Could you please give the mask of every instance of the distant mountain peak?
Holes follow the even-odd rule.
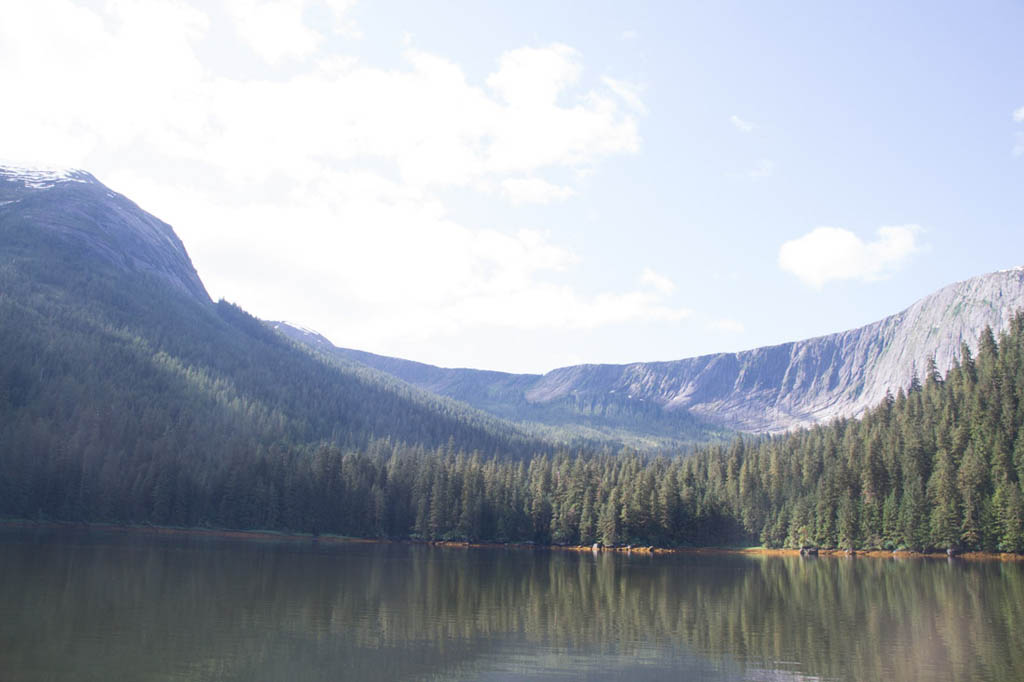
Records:
[[[20,182],[25,188],[36,189],[48,189],[59,183],[67,182],[86,183],[94,183],[98,182],[91,174],[81,169],[51,166],[28,166],[6,161],[0,159],[0,179],[10,182]]]
[[[145,211],[126,197],[110,190],[91,174],[81,169],[21,165],[0,162],[0,230],[23,235],[13,243],[30,244],[34,239],[45,238],[49,243],[70,246],[83,255],[89,255],[125,272],[147,273],[206,304],[211,301],[183,245],[170,226]]]
[[[269,321],[265,323],[275,330],[281,332],[306,345],[319,350],[329,350],[335,347],[325,336],[314,330],[288,321]]]

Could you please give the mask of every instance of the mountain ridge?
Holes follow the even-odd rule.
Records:
[[[595,400],[625,395],[625,400],[651,401],[667,412],[684,412],[724,427],[751,432],[781,432],[842,417],[854,417],[910,383],[916,373],[921,378],[931,357],[939,370],[945,372],[959,356],[964,344],[973,351],[985,326],[998,333],[1006,329],[1013,314],[1024,306],[1024,265],[949,284],[899,312],[861,327],[796,341],[731,353],[718,353],[677,360],[620,364],[587,364],[558,368],[542,375],[517,374],[460,368],[450,369],[335,346],[322,336],[316,341],[323,349],[329,343],[333,352],[391,374],[420,387],[493,412],[493,401],[503,395],[538,407],[571,397]],[[310,343],[299,335],[292,335],[297,341]]]
[[[0,348],[0,442],[38,441],[30,450],[41,451],[63,441],[94,443],[101,450],[118,449],[116,456],[143,461],[168,447],[214,462],[232,452],[289,449],[314,451],[321,446],[359,448],[379,438],[429,448],[445,446],[497,455],[524,456],[555,446],[484,412],[431,393],[357,363],[327,359],[278,335],[236,305],[210,299],[174,229],[83,171],[30,171],[0,166]]]
[[[1005,329],[1012,314],[1024,306],[1024,266],[952,283],[895,314],[865,326],[828,335],[733,353],[719,353],[672,361],[564,367],[539,375],[468,369],[449,369],[335,346],[321,335],[282,323],[266,323],[296,341],[332,357],[386,374],[412,386],[511,422],[562,430],[555,439],[601,439],[654,447],[723,439],[730,431],[779,432],[843,417],[855,417],[927,370],[928,357],[944,372],[965,346],[972,349],[986,325],[998,333]],[[53,278],[57,289],[72,270],[83,268],[80,252],[109,267],[74,273],[77,280],[92,281],[102,275],[110,280],[96,291],[107,291],[122,273],[137,273],[171,288],[210,314],[231,317],[244,327],[252,325],[212,302],[184,247],[172,228],[82,170],[37,170],[0,166],[0,236],[4,241],[6,261],[0,264],[0,282],[33,258],[36,286]],[[158,311],[145,311],[148,304],[123,291],[117,294],[127,305],[118,314],[119,324],[131,324],[131,311],[144,312],[150,322],[160,324]]]
[[[36,169],[0,165],[0,219],[6,223],[8,240],[13,236],[14,221],[30,225],[32,230],[45,231],[48,236],[88,250],[111,264],[152,274],[207,306],[212,302],[181,241],[170,226],[142,209],[128,198],[109,189],[88,172],[76,169]],[[55,202],[60,204],[60,211],[51,210]]]

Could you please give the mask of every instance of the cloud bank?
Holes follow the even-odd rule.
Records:
[[[866,242],[849,230],[833,227],[818,227],[802,237],[786,242],[779,249],[778,262],[781,269],[795,275],[805,284],[817,289],[832,281],[854,280],[868,282],[886,278],[904,266],[912,255],[920,249],[917,239],[922,230],[918,225],[883,226],[876,231],[876,239]]]
[[[583,54],[564,44],[519,47],[495,55],[490,74],[472,81],[457,62],[414,47],[411,40],[398,49],[396,66],[378,67],[337,48],[360,37],[347,0],[227,0],[217,3],[153,0],[144,5],[116,0],[95,7],[65,0],[41,0],[8,6],[0,30],[0,62],[6,101],[19,104],[0,108],[0,142],[8,158],[91,169],[104,181],[176,226],[211,292],[238,301],[261,316],[306,321],[342,343],[388,351],[401,339],[445,337],[482,327],[525,329],[586,329],[638,320],[677,320],[689,312],[670,303],[671,288],[645,274],[635,290],[581,291],[564,281],[580,257],[545,229],[528,226],[512,232],[467,223],[451,213],[448,193],[458,189],[518,205],[562,202],[578,194],[581,188],[551,178],[582,178],[608,158],[636,153],[641,143],[637,117],[645,111],[637,85],[587,72]]]

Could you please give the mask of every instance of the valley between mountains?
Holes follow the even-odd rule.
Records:
[[[688,414],[735,431],[777,433],[825,422],[838,417],[855,417],[932,368],[945,372],[961,354],[963,343],[975,350],[978,337],[987,326],[997,333],[1006,329],[1014,313],[1024,306],[1024,267],[992,273],[949,285],[896,314],[863,327],[815,338],[735,353],[722,353],[673,361],[610,365],[583,365],[560,368],[543,375],[518,375],[467,369],[448,369],[337,347],[315,333],[283,323],[272,324],[291,338],[319,350],[373,367],[433,393],[460,400],[501,417],[535,419],[552,422],[570,406],[589,406],[598,412],[647,402],[663,415]]]

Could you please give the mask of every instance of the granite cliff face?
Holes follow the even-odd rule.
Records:
[[[1012,315],[1024,306],[1024,267],[981,276],[947,286],[899,313],[861,328],[810,339],[735,353],[723,353],[675,361],[611,365],[582,365],[556,369],[545,375],[516,375],[460,369],[444,369],[352,350],[334,349],[338,354],[382,370],[421,387],[493,411],[500,401],[519,400],[538,408],[565,400],[639,402],[656,405],[666,413],[684,412],[720,426],[750,432],[779,432],[830,420],[835,417],[856,416],[911,382],[913,375],[923,376],[930,356],[943,374],[959,356],[962,342],[975,351],[980,332],[988,325],[997,333],[1006,328]]]
[[[985,275],[945,287],[899,313],[860,328],[816,338],[736,353],[710,355],[671,362],[607,366],[572,367],[555,370],[544,376],[526,393],[529,400],[546,401],[570,391],[618,391],[659,403],[669,410],[683,409],[744,431],[781,431],[826,421],[835,417],[856,416],[882,400],[887,392],[908,386],[915,373],[921,378],[931,356],[942,373],[959,357],[962,342],[975,351],[980,332],[988,325],[997,333],[1006,328],[1012,315],[1024,306],[1024,267]]]
[[[93,254],[112,265],[130,270],[149,273],[203,303],[212,303],[182,244],[170,226],[146,212],[124,196],[111,191],[90,174],[80,170],[42,170],[0,165],[0,230],[4,230],[9,248],[15,249],[19,243],[31,248],[33,240],[60,240]]]

